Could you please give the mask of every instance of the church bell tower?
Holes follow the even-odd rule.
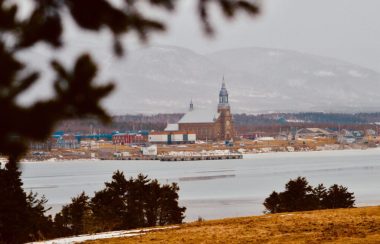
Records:
[[[234,135],[232,116],[230,109],[228,94],[228,90],[227,92],[225,81],[223,76],[223,80],[221,89],[219,93],[218,113],[220,113],[220,123],[221,121],[220,130],[220,139],[225,141],[233,139]]]

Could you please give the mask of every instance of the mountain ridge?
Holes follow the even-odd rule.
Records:
[[[195,108],[201,108],[216,109],[219,90],[224,76],[227,83],[233,113],[244,113],[251,114],[285,112],[314,112],[339,113],[378,112],[380,107],[380,93],[376,91],[380,84],[380,73],[364,67],[339,60],[295,51],[279,49],[250,47],[222,50],[206,54],[200,54],[187,48],[173,46],[155,45],[127,52],[126,59],[116,60],[111,58],[104,49],[94,47],[94,56],[100,64],[100,78],[108,81],[111,76],[116,82],[117,88],[103,103],[112,115],[129,114],[183,113],[187,111],[189,102],[193,100]],[[46,86],[52,85],[48,81],[45,87],[35,89],[39,92],[52,89]],[[79,46],[77,51],[70,50],[66,52],[67,56],[72,55],[82,49]],[[53,77],[45,67],[44,72],[49,77]],[[37,52],[32,54],[30,58],[41,54]],[[61,57],[66,57],[64,51]],[[35,62],[36,67],[41,62]]]

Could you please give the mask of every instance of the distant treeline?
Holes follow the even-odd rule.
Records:
[[[240,114],[235,114],[234,116],[235,128],[238,134],[253,133],[262,133],[262,135],[272,136],[276,135],[280,132],[288,132],[295,128],[297,129],[310,127],[327,128],[338,131],[342,129],[355,130],[362,130],[371,129],[378,130],[379,126],[375,123],[380,122],[380,113],[363,113],[351,114],[329,113],[324,113],[310,112],[308,113],[278,113],[254,115]]]
[[[336,127],[356,129],[360,129],[365,125],[373,124],[380,121],[380,113],[358,113],[354,114],[332,113],[308,112],[306,113],[275,113],[254,115],[246,114],[234,114],[234,123],[238,131],[242,133],[260,128],[264,131],[271,128],[275,129],[291,127],[326,127],[324,128]],[[154,130],[159,131],[164,129],[168,123],[175,123],[184,115],[179,113],[167,114],[145,115],[141,114],[135,115],[130,115],[114,116],[112,124],[104,125],[95,119],[75,120],[70,120],[62,122],[57,128],[57,130],[64,130],[65,132],[82,133],[109,133],[116,130],[121,132],[135,130]]]
[[[377,122],[380,122],[380,113],[358,113],[354,114],[334,113],[310,112],[305,113],[280,113],[262,114],[256,115],[238,114],[234,114],[234,120],[236,125],[254,125],[277,124],[292,124],[303,123],[326,124],[339,124],[343,125],[358,124],[369,124]]]
[[[56,130],[62,130],[69,133],[85,133],[83,134],[92,133],[110,133],[114,131],[118,131],[123,132],[128,131],[149,130],[153,130],[160,131],[165,129],[167,123],[174,123],[178,121],[184,114],[166,114],[146,115],[141,114],[137,115],[132,115],[112,116],[112,123],[104,125],[100,121],[90,118],[86,119],[68,120],[62,122],[57,126]]]

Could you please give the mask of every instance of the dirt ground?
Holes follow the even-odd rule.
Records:
[[[347,209],[315,211],[305,212],[273,214],[260,216],[196,222],[188,224],[183,224],[180,228],[168,230],[153,232],[140,236],[128,238],[119,238],[102,240],[87,242],[92,244],[107,243],[219,243],[309,243],[364,243],[368,244],[373,243],[380,243],[380,206],[376,207],[371,207]]]

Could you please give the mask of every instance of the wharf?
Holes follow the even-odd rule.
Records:
[[[113,157],[109,156],[111,157],[101,157],[100,160],[159,160],[159,156],[133,156],[117,157]]]
[[[195,154],[191,155],[169,155],[147,156],[136,156],[120,157],[114,158],[116,157],[105,157],[99,159],[103,160],[150,160],[171,161],[190,161],[211,160],[221,160],[238,159],[242,159],[244,155],[237,153],[230,153],[232,154],[214,155]]]
[[[190,161],[209,160],[219,160],[238,159],[242,159],[243,157],[243,155],[242,154],[234,153],[233,154],[217,155],[200,155],[202,154],[196,155],[163,155],[158,157],[160,161]]]

